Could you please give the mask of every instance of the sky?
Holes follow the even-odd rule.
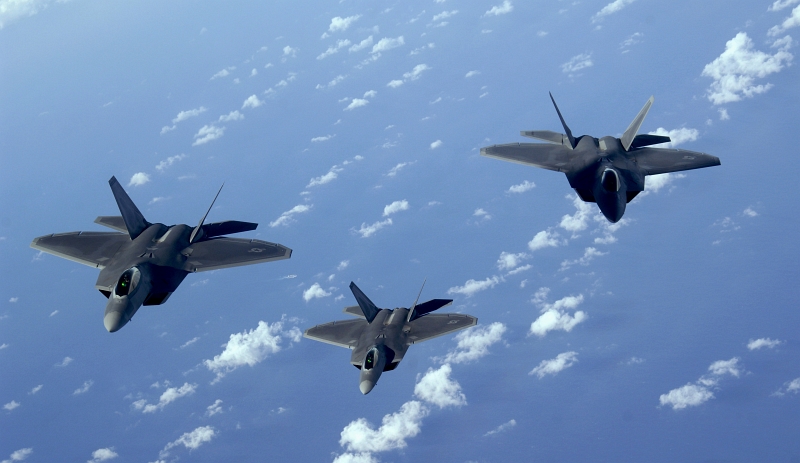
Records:
[[[0,378],[0,462],[325,461],[329,462],[498,461],[800,462],[800,358],[797,230],[800,218],[794,186],[800,172],[795,135],[800,114],[796,37],[800,31],[800,1],[475,1],[205,2],[0,0]],[[110,335],[102,324],[106,299],[93,286],[98,270],[30,249],[34,237],[68,231],[108,231],[92,222],[97,216],[119,214],[106,181],[114,174],[150,222],[196,225],[224,181],[224,187],[207,219],[258,222],[258,229],[240,236],[280,243],[294,250],[290,260],[190,275],[164,305],[141,308],[129,325]],[[519,130],[562,130],[547,93],[551,91],[574,135],[620,136],[651,94],[656,100],[639,132],[670,135],[673,146],[719,156],[722,166],[652,177],[618,224],[608,224],[594,204],[581,203],[562,174],[479,156],[480,146],[528,141]],[[409,307],[427,278],[421,299],[454,298],[448,310],[478,317],[478,327],[411,347],[401,364],[364,397],[347,350],[301,338],[305,328],[348,317],[341,309],[355,303],[347,285],[353,280],[381,308]]]

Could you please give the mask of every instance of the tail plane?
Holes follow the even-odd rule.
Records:
[[[145,218],[127,194],[116,178],[113,175],[109,183],[120,211],[131,240],[133,240],[141,234],[146,229],[151,225]]]

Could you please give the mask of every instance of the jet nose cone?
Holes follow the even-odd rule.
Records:
[[[374,387],[375,383],[371,381],[365,380],[366,381],[361,381],[359,387],[361,392],[365,395],[369,393]]]
[[[121,312],[114,311],[109,313],[105,314],[104,319],[104,325],[107,330],[111,333],[118,331],[125,323]]]

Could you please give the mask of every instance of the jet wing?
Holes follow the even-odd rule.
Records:
[[[252,239],[230,238],[213,238],[194,243],[181,252],[188,257],[183,270],[191,272],[200,272],[232,267],[248,265],[291,258],[292,250],[279,244]]]
[[[408,343],[413,344],[421,342],[467,328],[477,324],[477,318],[469,315],[450,313],[452,314],[428,314],[409,323],[411,329],[408,334]]]
[[[352,319],[350,320],[336,321],[315,326],[306,330],[303,337],[350,349],[354,349],[362,332],[370,324],[364,319]]]
[[[714,166],[721,165],[720,161],[718,157],[703,153],[676,149],[654,148],[647,147],[634,150],[630,153],[634,156],[638,167],[642,169],[646,175],[651,175],[681,171]]]
[[[96,268],[104,268],[109,260],[114,257],[123,245],[131,242],[128,233],[102,232],[71,232],[69,233],[53,234],[35,238],[30,246],[35,249]]]
[[[481,148],[480,154],[485,156],[561,172],[567,172],[576,155],[572,149],[562,144],[526,143],[512,143],[514,144],[495,145],[487,147]]]

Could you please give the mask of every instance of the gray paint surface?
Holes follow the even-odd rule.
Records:
[[[108,298],[103,323],[109,332],[115,332],[125,325],[142,305],[159,305],[165,302],[189,273],[206,271],[291,258],[292,250],[279,244],[251,239],[219,237],[222,235],[255,229],[258,224],[233,221],[204,224],[205,215],[196,228],[184,224],[169,226],[158,223],[152,224],[146,221],[116,179],[112,177],[109,182],[123,216],[99,216],[95,222],[120,232],[73,232],[45,235],[34,239],[30,247],[101,270],[95,287]]]
[[[687,150],[655,148],[649,146],[672,141],[669,137],[653,135],[636,135],[655,99],[651,96],[620,138],[606,136],[599,139],[586,135],[577,138],[573,136],[551,94],[550,96],[566,134],[549,131],[520,131],[521,136],[543,140],[550,143],[516,143],[490,146],[481,148],[481,155],[565,173],[571,186],[584,202],[596,202],[603,215],[614,224],[622,218],[628,202],[645,189],[645,176],[720,165],[720,160],[712,155]]]
[[[360,318],[348,320],[335,321],[315,326],[306,330],[303,337],[334,345],[351,349],[351,364],[360,369],[359,388],[363,394],[370,393],[383,372],[395,369],[411,345],[468,328],[477,324],[477,318],[469,315],[450,313],[434,314],[430,312],[451,304],[452,300],[436,299],[420,304],[415,304],[410,308],[378,309],[352,281],[350,287],[359,305],[344,308],[344,312]]]

